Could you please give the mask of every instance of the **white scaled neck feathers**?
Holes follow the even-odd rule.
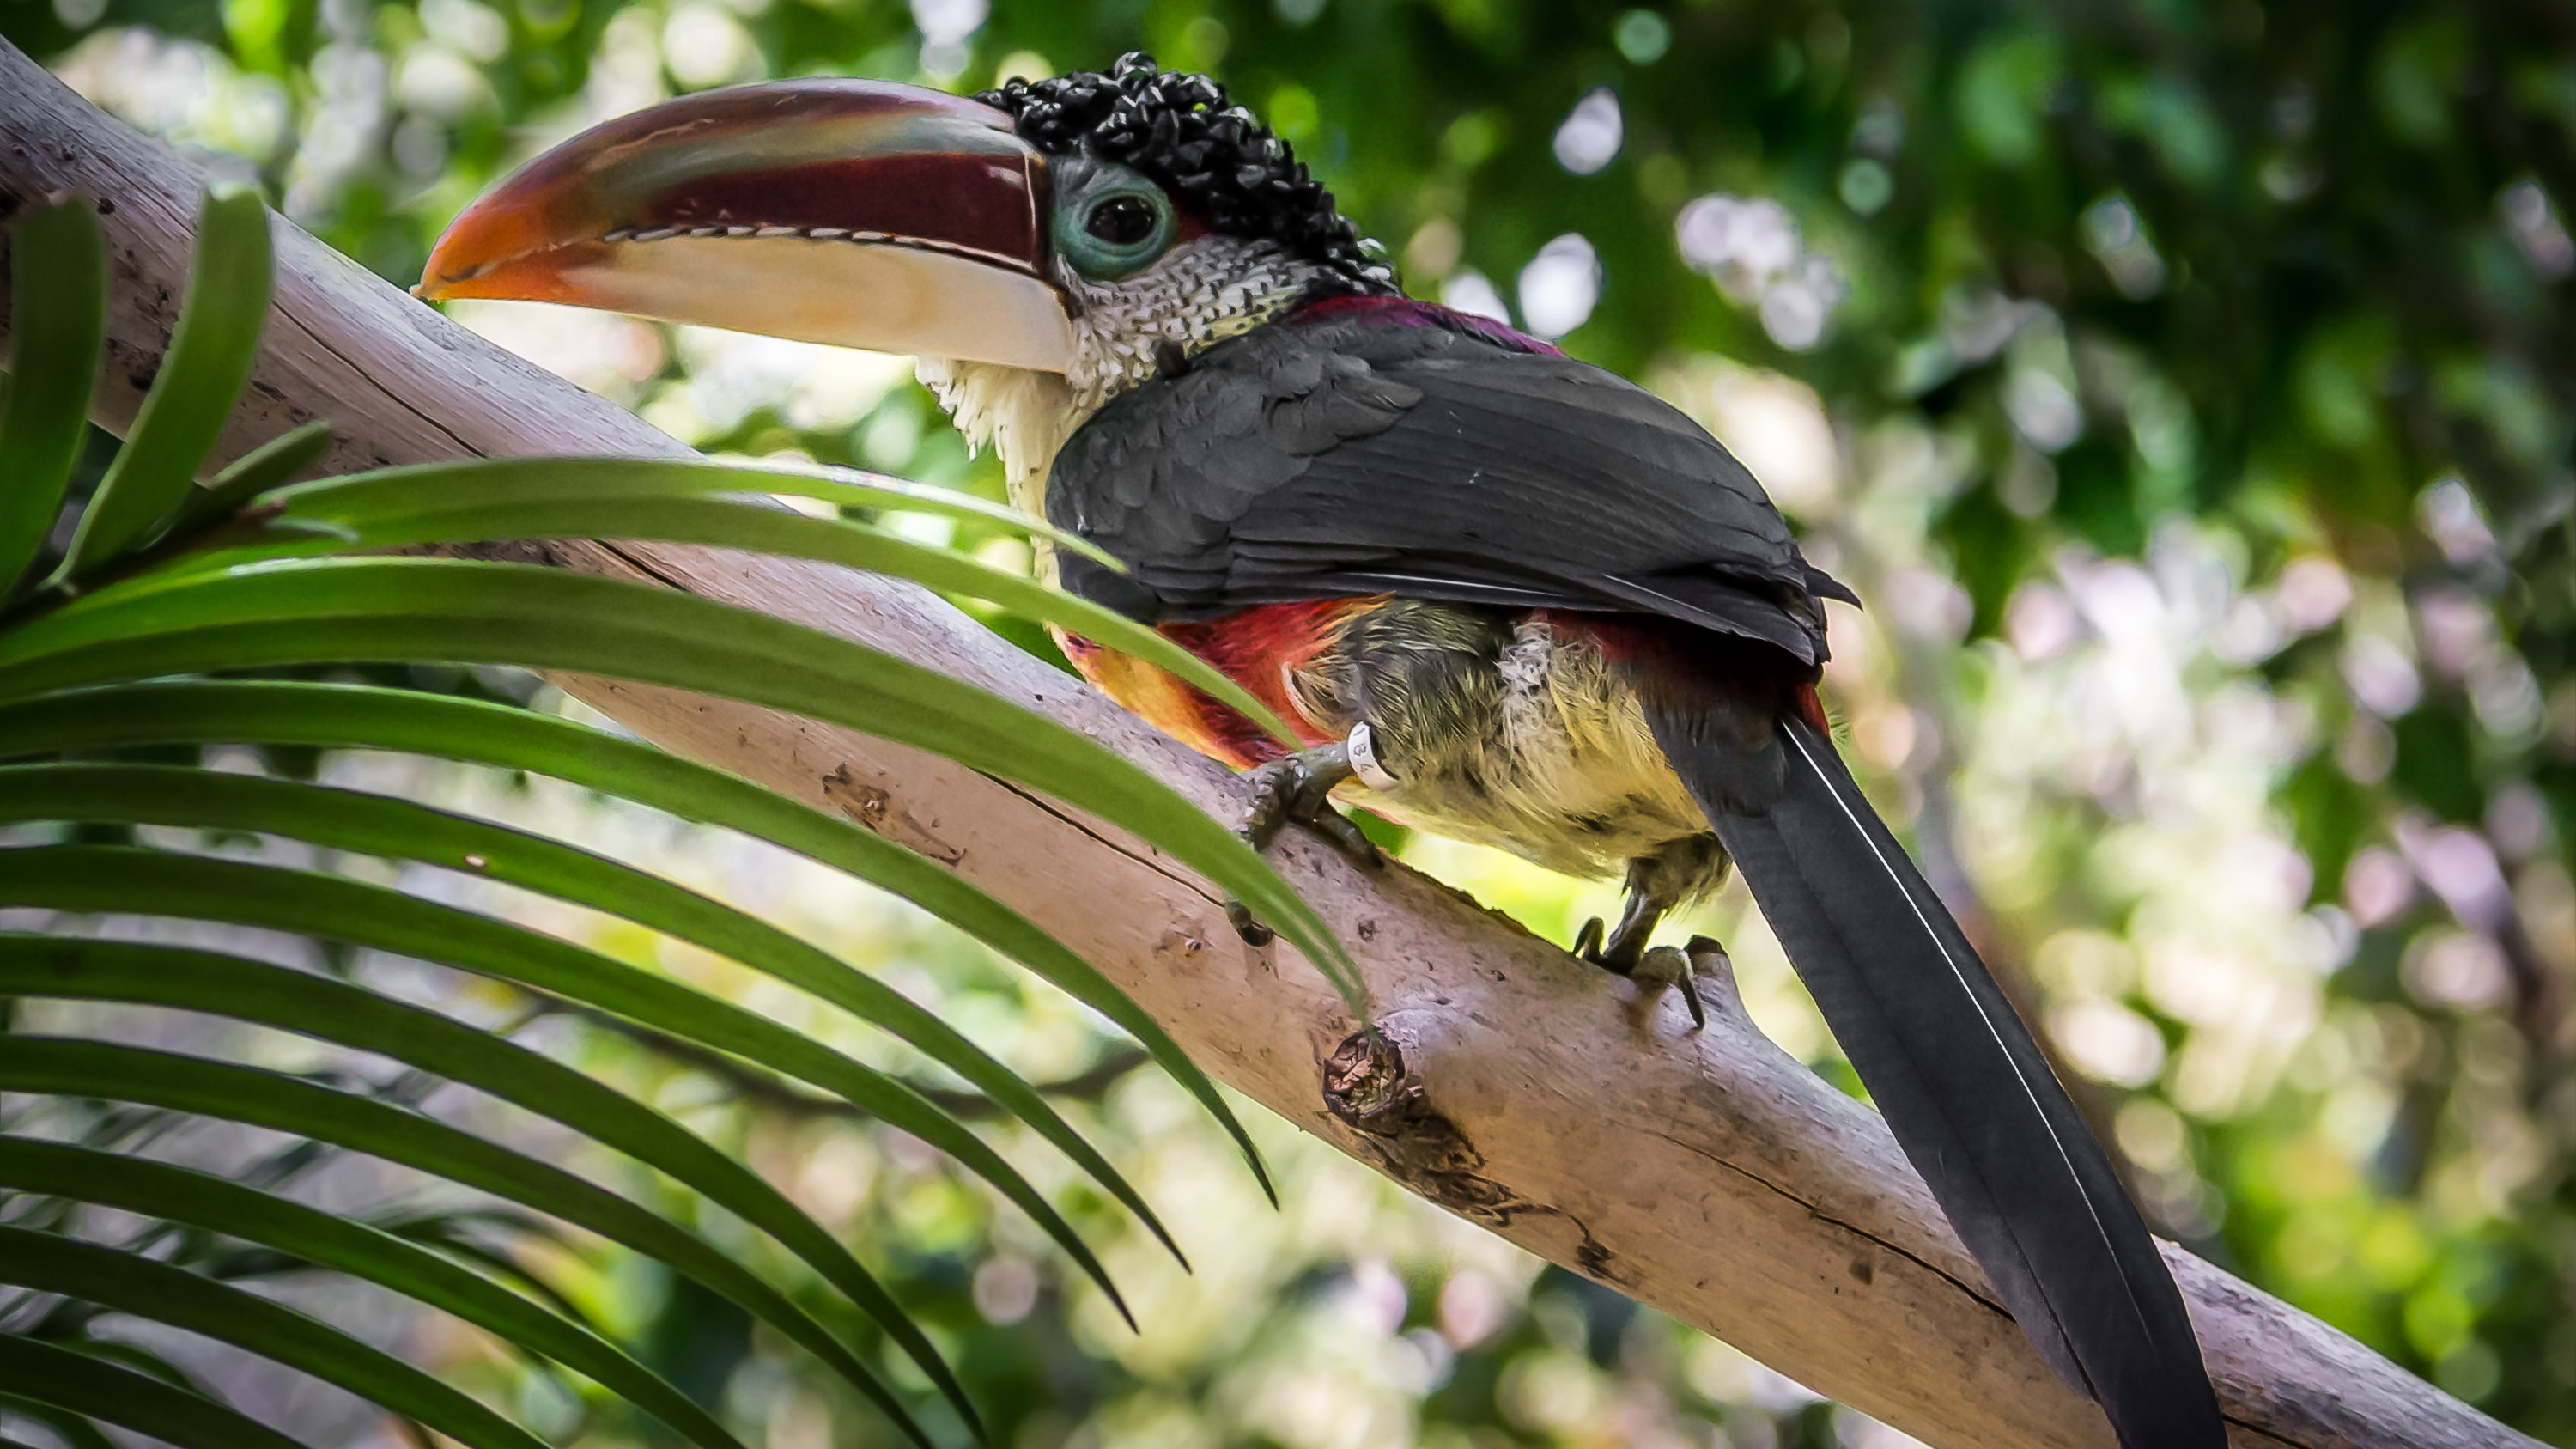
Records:
[[[1212,234],[1185,243],[1133,278],[1107,283],[1086,281],[1057,263],[1076,339],[1075,362],[1063,375],[985,363],[921,357],[916,373],[949,413],[971,450],[991,445],[1002,460],[1014,507],[1042,515],[1046,474],[1066,439],[1112,397],[1161,373],[1167,349],[1177,346],[1184,358],[1271,320],[1289,308],[1319,273],[1314,265],[1293,259],[1270,243]]]

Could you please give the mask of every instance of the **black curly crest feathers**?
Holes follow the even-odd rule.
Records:
[[[1145,172],[1215,231],[1273,242],[1338,274],[1355,294],[1396,295],[1399,291],[1392,269],[1372,256],[1351,222],[1336,211],[1332,195],[1295,159],[1291,147],[1243,107],[1229,105],[1225,87],[1203,74],[1159,70],[1151,55],[1131,51],[1106,72],[1078,72],[1034,83],[1015,78],[975,99],[1013,114],[1020,137],[1050,152],[1082,151]]]

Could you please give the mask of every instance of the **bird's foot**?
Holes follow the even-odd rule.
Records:
[[[1337,743],[1288,755],[1251,771],[1252,800],[1236,833],[1257,852],[1265,850],[1287,823],[1305,824],[1354,864],[1369,870],[1383,864],[1383,855],[1352,818],[1331,807],[1330,791],[1356,774],[1347,743]],[[1255,919],[1242,901],[1229,897],[1224,904],[1227,918],[1243,941],[1254,946],[1267,945],[1275,932]]]
[[[1712,951],[1723,963],[1724,949],[1707,937],[1694,937],[1687,950],[1647,945],[1657,925],[1671,906],[1672,896],[1653,887],[1653,879],[1638,863],[1631,866],[1628,895],[1616,926],[1606,928],[1602,918],[1591,918],[1579,931],[1571,952],[1583,960],[1637,982],[1646,992],[1669,986],[1678,987],[1690,1011],[1695,1031],[1706,1026],[1705,1010],[1696,985],[1695,958]]]
[[[1611,939],[1605,944],[1603,921],[1593,917],[1579,932],[1571,952],[1586,962],[1635,981],[1644,992],[1677,986],[1692,1017],[1694,1031],[1706,1027],[1705,1009],[1696,985],[1696,956],[1712,951],[1722,963],[1726,958],[1722,947],[1708,937],[1694,937],[1689,950],[1669,946],[1645,947],[1641,936],[1630,940]]]

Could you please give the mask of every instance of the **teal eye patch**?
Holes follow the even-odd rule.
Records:
[[[1178,237],[1178,214],[1166,192],[1131,168],[1087,158],[1075,158],[1055,164],[1056,197],[1051,230],[1054,248],[1081,276],[1094,281],[1117,281],[1136,274],[1168,252]]]

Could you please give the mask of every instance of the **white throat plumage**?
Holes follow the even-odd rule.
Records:
[[[1104,283],[1082,279],[1058,260],[1059,282],[1067,298],[1076,341],[1075,364],[1063,374],[991,364],[922,357],[916,371],[947,411],[972,450],[990,443],[1003,461],[1014,507],[1042,514],[1045,478],[1057,452],[1076,429],[1112,397],[1161,373],[1168,348],[1178,347],[1184,358],[1271,320],[1292,305],[1323,269],[1290,256],[1275,244],[1211,234],[1180,245],[1133,278]]]

